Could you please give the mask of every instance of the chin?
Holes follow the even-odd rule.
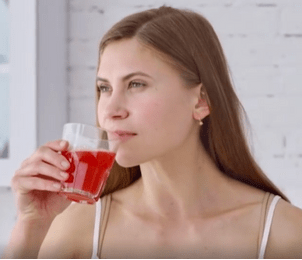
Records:
[[[136,159],[132,157],[133,158],[122,156],[121,155],[117,153],[115,159],[115,160],[119,166],[126,168],[134,167],[139,165],[140,164]]]

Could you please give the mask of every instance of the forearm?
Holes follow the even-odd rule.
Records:
[[[40,223],[32,221],[28,221],[18,220],[13,230],[8,244],[4,252],[3,258],[14,258],[12,259],[20,258],[18,259],[25,258],[37,258],[42,243],[50,227],[51,223]]]

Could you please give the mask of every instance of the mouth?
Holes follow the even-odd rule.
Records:
[[[112,132],[109,134],[113,135],[111,136],[122,141],[124,141],[128,140],[133,137],[137,135],[138,134],[126,131],[122,131],[118,130],[119,131]]]

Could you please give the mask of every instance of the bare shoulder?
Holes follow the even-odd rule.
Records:
[[[75,203],[72,203],[66,210],[55,218],[44,240],[39,253],[39,258],[91,258],[93,234],[95,211],[95,206]]]
[[[274,215],[271,229],[266,251],[265,258],[302,258],[302,210],[281,199],[277,204]]]

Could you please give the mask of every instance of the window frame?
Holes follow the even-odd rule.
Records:
[[[24,158],[35,149],[36,145],[36,101],[37,88],[36,73],[36,33],[36,0],[19,1],[14,0],[9,2],[10,30],[9,76],[10,80],[9,87],[9,96],[10,100],[9,115],[9,158],[1,158],[0,163],[1,174],[0,175],[0,185],[5,187],[9,185],[13,173]],[[19,87],[20,84],[27,87],[25,88]]]
[[[10,79],[9,92],[10,103],[9,126],[9,158],[0,158],[0,186],[10,186],[11,180],[15,171],[19,168],[22,162],[27,158],[41,145],[48,141],[61,138],[63,124],[67,122],[67,98],[66,75],[66,34],[67,0],[45,0],[41,1],[33,0],[12,0],[9,2],[10,24],[10,32],[9,75]],[[49,38],[45,39],[46,31]]]

